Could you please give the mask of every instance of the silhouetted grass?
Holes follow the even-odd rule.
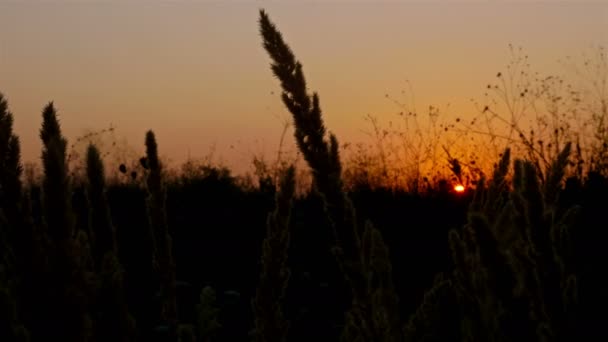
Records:
[[[590,108],[593,135],[585,125],[575,126],[562,115],[578,103],[581,95],[551,78],[514,82],[513,77],[527,77],[528,73],[500,73],[487,90],[511,105],[508,112],[484,105],[477,119],[447,123],[439,121],[437,109],[428,115],[434,119],[425,136],[385,130],[372,118],[374,147],[361,146],[346,158],[336,136],[326,133],[318,94],[309,94],[301,65],[263,10],[259,22],[264,46],[272,61],[272,71],[281,83],[283,101],[292,116],[296,144],[310,171],[311,186],[307,188],[280,150],[272,164],[254,159],[255,175],[247,181],[221,166],[190,161],[177,173],[171,173],[158,157],[157,142],[151,130],[145,137],[145,155],[109,155],[93,143],[98,135],[91,133],[70,146],[63,134],[53,102],[42,109],[42,173],[39,178],[21,163],[18,137],[12,132],[13,117],[0,94],[0,340],[5,341],[108,341],[311,341],[559,341],[608,339],[603,311],[607,305],[605,262],[608,258],[606,220],[608,186],[605,139],[606,94],[597,88]],[[468,156],[440,144],[445,132],[484,134],[497,141],[491,164],[473,163]],[[521,125],[528,101],[546,101],[548,117],[537,116],[537,130],[525,133]],[[516,53],[510,71],[525,67],[527,58]],[[592,67],[601,73],[606,57],[601,48]],[[77,152],[80,143],[87,142],[86,160],[81,160]],[[492,122],[509,123],[504,137]],[[456,183],[467,184],[466,192],[456,193],[451,186]],[[404,120],[415,123],[415,112],[406,112]],[[478,130],[474,120],[483,121],[487,131]]]

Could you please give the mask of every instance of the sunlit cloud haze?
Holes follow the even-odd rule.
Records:
[[[113,124],[119,139],[125,138],[136,151],[142,150],[145,130],[152,129],[156,132],[161,153],[175,162],[207,155],[212,145],[227,164],[242,169],[248,167],[252,153],[275,153],[283,121],[289,118],[281,103],[279,85],[269,69],[270,60],[263,49],[258,31],[258,9],[265,8],[303,65],[310,88],[319,92],[327,126],[344,142],[365,140],[366,114],[372,114],[385,121],[391,120],[399,110],[385,95],[400,97],[402,90],[407,90],[408,101],[420,112],[432,104],[453,117],[475,110],[469,99],[481,99],[485,87],[509,61],[508,43],[523,47],[534,70],[545,73],[561,73],[566,70],[557,61],[567,56],[576,57],[593,46],[608,45],[608,3],[577,1],[555,3],[443,1],[424,2],[340,1],[144,2],[4,2],[0,3],[0,90],[7,98],[15,119],[16,132],[22,139],[24,159],[32,162],[40,157],[40,145],[38,135],[42,108],[49,101],[55,101],[66,136],[72,140],[90,130],[100,130]]]

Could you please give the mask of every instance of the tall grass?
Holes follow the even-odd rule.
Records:
[[[363,229],[358,228],[355,210],[350,199],[343,190],[342,171],[338,140],[334,134],[327,136],[321,113],[319,96],[316,92],[309,96],[301,64],[296,58],[280,33],[262,9],[259,21],[264,47],[273,61],[271,68],[274,74],[281,82],[283,102],[292,115],[294,125],[296,143],[312,171],[314,190],[322,196],[326,214],[334,233],[335,245],[332,251],[352,291],[352,306],[346,316],[346,325],[342,336],[344,340],[377,341],[395,341],[400,339],[401,333],[398,323],[397,297],[393,289],[388,251],[379,232],[368,221]]]
[[[605,53],[600,48],[595,65],[589,107],[579,107],[582,95],[552,78],[527,79],[527,57],[516,54],[508,72],[498,74],[496,84],[487,88],[507,106],[507,115],[492,106],[483,106],[479,120],[486,123],[487,135],[497,140],[494,120],[509,125],[503,142],[490,146],[500,158],[490,169],[482,169],[431,138],[415,145],[416,136],[396,135],[404,145],[397,145],[371,116],[376,143],[371,164],[370,174],[350,174],[337,137],[325,127],[319,95],[308,91],[303,68],[266,12],[261,10],[258,22],[263,45],[271,60],[271,70],[282,86],[281,98],[292,119],[296,144],[313,177],[311,194],[297,195],[297,169],[284,160],[281,150],[272,166],[256,158],[258,185],[242,190],[228,168],[190,162],[180,178],[171,176],[159,155],[155,134],[149,130],[145,137],[145,156],[111,168],[128,178],[110,183],[100,147],[89,143],[81,173],[71,170],[67,139],[63,135],[55,106],[51,101],[42,111],[42,172],[40,185],[30,181],[24,187],[19,140],[13,131],[13,117],[0,93],[0,340],[5,341],[138,341],[214,341],[239,336],[260,341],[300,341],[294,326],[303,324],[292,294],[315,290],[300,283],[319,276],[304,270],[308,267],[324,268],[326,260],[310,260],[320,245],[334,258],[339,276],[318,284],[337,291],[347,288],[349,302],[343,308],[338,299],[324,297],[324,311],[343,310],[342,317],[331,322],[341,341],[570,341],[585,338],[585,333],[601,334],[606,319],[590,315],[591,309],[605,304],[604,288],[594,283],[603,276],[603,248],[598,243],[590,252],[585,245],[605,241],[598,218],[603,219],[606,192],[605,78],[599,74],[607,70]],[[448,212],[428,212],[421,222],[406,217],[399,232],[383,230],[362,214],[376,211],[384,202],[356,208],[356,188],[348,182],[373,182],[391,190],[404,183],[416,196],[393,209],[403,216],[418,209],[426,185],[434,186],[422,169],[439,153],[445,153],[445,166],[458,183],[475,182],[463,227],[431,227],[432,218]],[[402,242],[411,248],[443,245],[451,261],[431,279],[420,280],[416,271],[394,265],[422,263],[433,258],[429,254],[402,253]],[[414,173],[409,181],[390,168],[396,145],[413,158],[406,168]],[[441,130],[429,129],[427,138],[444,130],[478,134],[462,123],[445,124],[435,120]],[[592,125],[575,126],[566,119],[584,109],[591,114]],[[529,133],[519,124],[531,110],[539,127]],[[207,275],[220,269],[243,294],[225,285],[230,282]],[[242,227],[229,227],[232,217],[248,215]],[[235,192],[251,201],[242,208],[234,204]],[[413,291],[413,282],[430,285],[425,293]],[[254,258],[240,249],[259,244]],[[248,316],[246,323],[231,324],[229,318]],[[195,212],[191,222],[184,218],[185,206]],[[421,259],[405,261],[390,257],[397,254]],[[422,299],[415,310],[403,304]],[[210,248],[219,254],[198,259]],[[332,237],[329,245],[322,244],[326,232]],[[457,201],[451,197],[430,199],[437,201]],[[236,270],[234,259],[246,265]],[[262,217],[260,226],[249,217]],[[373,189],[366,189],[365,196],[373,196]],[[317,231],[310,241],[303,237]],[[312,319],[306,329],[315,330]],[[200,200],[211,191],[214,197]],[[211,213],[222,219],[214,223]],[[263,207],[263,216],[253,212]],[[220,201],[230,204],[218,209]]]
[[[8,103],[0,92],[0,247],[2,251],[0,255],[0,309],[2,320],[0,331],[0,338],[4,340],[27,341],[29,334],[22,322],[17,309],[19,295],[19,273],[23,268],[26,256],[19,250],[12,247],[17,244],[24,244],[28,236],[24,236],[25,222],[22,218],[23,213],[21,209],[22,195],[22,186],[20,177],[22,170],[20,159],[20,146],[19,139],[13,132],[13,116],[8,107]]]
[[[147,187],[148,193],[147,204],[150,227],[154,238],[156,252],[154,256],[154,263],[160,278],[160,289],[159,293],[160,301],[161,319],[168,327],[167,338],[171,341],[177,340],[178,319],[177,315],[175,266],[173,258],[173,248],[172,239],[169,233],[165,201],[166,194],[162,179],[162,166],[159,160],[157,145],[154,133],[151,131],[147,131],[145,142],[146,148],[146,156],[145,163],[148,171],[147,180]]]
[[[287,255],[289,246],[292,204],[295,188],[295,168],[289,167],[281,179],[280,189],[276,197],[276,207],[274,212],[268,216],[267,227],[267,235],[263,242],[262,255],[262,269],[259,283],[253,303],[253,310],[255,317],[255,340],[259,342],[268,342],[272,341],[281,342],[286,341],[289,324],[284,316],[282,308],[290,274],[287,264]]]
[[[129,311],[126,301],[124,288],[125,284],[124,268],[119,259],[117,245],[115,228],[111,221],[110,211],[106,196],[105,174],[104,167],[99,151],[93,144],[87,148],[86,169],[88,184],[87,192],[89,204],[89,221],[91,226],[89,230],[93,240],[92,249],[94,268],[98,278],[98,288],[95,300],[97,316],[96,328],[98,339],[120,341],[136,341],[136,332],[134,319]]]

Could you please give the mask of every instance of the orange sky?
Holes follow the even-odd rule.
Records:
[[[70,141],[90,130],[100,130],[112,124],[119,139],[125,138],[133,149],[141,152],[146,129],[156,131],[161,153],[177,162],[206,155],[213,144],[227,164],[239,168],[248,167],[252,153],[274,153],[281,133],[281,120],[288,118],[279,97],[278,83],[271,75],[268,56],[262,48],[257,26],[258,8],[265,8],[303,64],[310,88],[319,92],[327,126],[344,142],[362,140],[369,127],[363,118],[370,113],[385,121],[392,120],[399,109],[384,97],[388,93],[398,98],[408,79],[413,87],[416,109],[423,112],[430,104],[444,108],[450,104],[446,115],[457,116],[472,111],[471,98],[482,99],[485,85],[509,62],[508,43],[523,46],[535,71],[562,72],[557,60],[568,55],[576,56],[595,45],[608,46],[608,3],[583,1],[542,2],[506,1],[349,1],[145,1],[82,1],[0,2],[0,92],[4,93],[15,116],[16,131],[22,140],[24,160],[38,160],[40,153],[38,133],[43,106],[50,100],[55,101],[65,133]]]

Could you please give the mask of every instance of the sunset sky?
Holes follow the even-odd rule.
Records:
[[[364,139],[367,126],[364,117],[369,113],[385,121],[392,119],[399,110],[384,94],[400,98],[401,90],[409,90],[408,79],[412,87],[415,109],[422,112],[430,105],[446,108],[445,113],[454,117],[474,110],[470,98],[481,99],[486,86],[509,61],[508,43],[522,47],[529,56],[533,69],[544,73],[563,72],[558,60],[568,56],[576,57],[593,46],[608,45],[608,2],[570,1],[238,1],[0,1],[0,90],[7,98],[15,119],[16,133],[21,137],[25,161],[34,161],[40,157],[39,129],[42,109],[48,101],[54,101],[65,133],[70,141],[90,130],[100,130],[112,124],[119,139],[125,138],[134,150],[142,152],[145,130],[152,129],[156,132],[161,153],[176,163],[208,154],[213,144],[227,164],[245,167],[253,153],[275,153],[284,120],[289,118],[280,101],[279,85],[269,69],[270,60],[262,47],[257,24],[259,8],[265,8],[303,65],[310,89],[319,92],[327,126],[344,142]]]

